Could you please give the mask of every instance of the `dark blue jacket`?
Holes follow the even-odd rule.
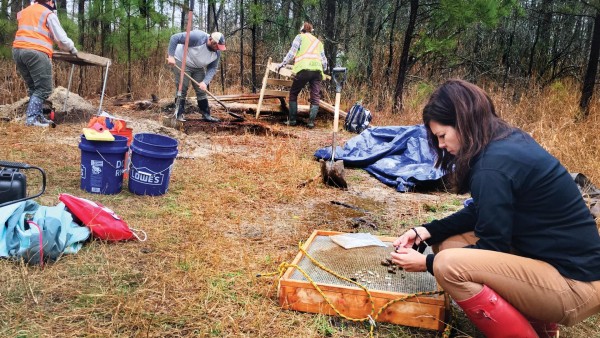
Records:
[[[479,240],[472,248],[515,253],[521,256],[543,261],[553,265],[563,276],[581,281],[591,281],[600,280],[600,236],[595,222],[572,177],[562,165],[527,134],[516,129],[509,137],[491,142],[473,161],[470,174],[470,189],[474,203],[445,218],[425,225],[432,236],[428,244],[436,244],[453,235],[473,231]],[[427,256],[427,269],[432,272],[434,256]]]

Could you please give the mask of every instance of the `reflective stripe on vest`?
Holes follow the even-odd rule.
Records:
[[[294,61],[293,72],[297,73],[303,70],[319,70],[323,73],[321,54],[323,47],[322,43],[315,37],[309,33],[301,34],[301,45],[295,57]]]
[[[52,56],[53,46],[51,38],[51,33],[47,26],[47,17],[53,12],[40,4],[34,3],[18,13],[17,15],[18,27],[13,44],[13,48],[34,49],[45,53],[50,57]]]

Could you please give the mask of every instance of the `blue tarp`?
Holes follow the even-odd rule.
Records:
[[[434,168],[435,154],[428,145],[427,136],[424,125],[416,125],[414,126],[396,126],[376,127],[367,129],[360,134],[348,140],[342,148],[338,146],[335,153],[335,160],[343,160],[345,167],[363,168],[382,182],[390,186],[395,187],[397,191],[404,192],[417,188],[421,185],[429,185],[444,175],[439,169]],[[324,147],[316,151],[314,155],[317,159],[331,160],[331,147]]]

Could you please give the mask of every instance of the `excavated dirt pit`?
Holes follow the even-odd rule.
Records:
[[[261,136],[270,136],[290,138],[296,138],[296,136],[285,131],[280,130],[275,126],[255,121],[251,121],[247,120],[238,122],[227,120],[217,123],[212,123],[197,119],[187,118],[187,121],[183,123],[183,130],[186,134],[207,133],[227,133],[233,135],[242,135],[249,134]]]

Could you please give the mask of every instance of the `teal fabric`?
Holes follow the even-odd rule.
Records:
[[[65,209],[65,205],[61,202],[57,206],[51,207],[41,206],[36,202],[29,200],[0,208],[0,257],[9,258],[24,258],[27,263],[34,264],[39,263],[40,229],[42,233],[43,253],[45,259],[52,261],[57,259],[63,254],[72,254],[77,252],[81,249],[83,242],[89,238],[91,232],[87,227],[83,227],[74,222],[71,214]],[[40,228],[27,224],[26,219],[32,216],[32,221],[38,224]]]

